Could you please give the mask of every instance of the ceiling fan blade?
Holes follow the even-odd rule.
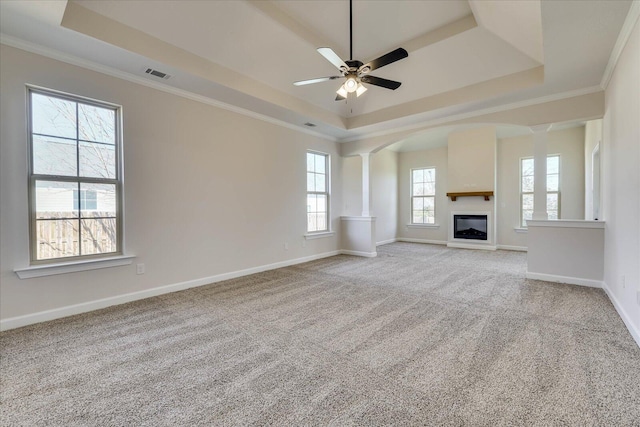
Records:
[[[293,83],[294,85],[299,86],[317,83],[328,81],[340,78],[343,78],[343,76],[330,76],[328,77],[324,77],[305,80],[299,81],[297,81]]]
[[[370,84],[382,87],[393,90],[394,90],[401,86],[401,82],[385,79],[370,75],[365,75],[361,77],[361,82]]]
[[[330,48],[326,47],[322,47],[317,49],[318,52],[341,71],[347,71],[349,68],[347,64]]]
[[[404,48],[399,48],[395,50],[384,55],[365,64],[360,67],[360,70],[369,69],[365,72],[368,72],[392,63],[402,59],[408,57],[408,53]]]

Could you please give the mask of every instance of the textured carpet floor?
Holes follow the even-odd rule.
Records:
[[[455,425],[488,426],[515,425],[640,426],[640,352],[602,290],[524,279],[526,253],[471,251],[428,245],[398,243],[379,247],[377,259],[338,256],[11,331],[0,334],[1,362],[1,425],[6,426],[75,426],[320,425]]]

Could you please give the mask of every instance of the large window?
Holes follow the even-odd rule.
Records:
[[[121,196],[122,186],[120,165],[119,110],[116,106],[38,89],[31,89],[29,93],[30,165],[29,178],[31,227],[31,261],[68,259],[105,254],[121,253]]]
[[[520,219],[522,227],[527,227],[526,221],[532,219],[534,207],[534,178],[535,164],[533,158],[523,158],[521,161],[520,185],[521,203],[521,212]],[[546,207],[548,219],[560,219],[560,191],[559,187],[560,177],[560,155],[547,156],[547,170]]]
[[[308,151],[307,154],[307,232],[316,232],[329,231],[329,222],[328,218],[329,208],[329,156],[326,154]]]
[[[412,169],[411,174],[411,224],[435,224],[435,186],[436,172],[435,168],[422,168],[420,169]]]

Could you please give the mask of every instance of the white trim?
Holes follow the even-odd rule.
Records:
[[[329,237],[331,237],[335,235],[335,231],[327,231],[323,232],[311,233],[304,234],[304,238],[307,240],[311,240]]]
[[[377,217],[369,216],[341,216],[340,219],[344,221],[360,221],[371,222],[375,222],[376,218]]]
[[[15,317],[0,320],[0,331],[7,330],[87,312],[165,294],[236,278],[261,272],[294,265],[332,256],[338,255],[342,252],[337,250],[300,258],[283,261],[270,264],[202,278],[158,287],[150,289],[82,303]]]
[[[619,315],[622,319],[625,325],[638,346],[640,347],[640,329],[636,326],[632,322],[631,318],[614,294],[610,289],[604,280],[602,283],[602,288],[605,292],[609,298]]]
[[[498,249],[495,245],[481,244],[469,244],[452,242],[448,242],[447,245],[449,247],[455,248],[470,249],[474,249],[487,250],[494,251]]]
[[[580,278],[565,276],[550,274],[539,273],[535,273],[527,271],[525,277],[528,279],[537,280],[567,284],[577,285],[596,288],[602,288],[602,281],[589,279]]]
[[[599,86],[603,89],[607,88],[621,54],[628,40],[631,35],[636,22],[640,15],[640,1],[631,1],[631,5],[617,39],[604,72]]]
[[[447,245],[447,241],[435,240],[425,239],[409,238],[405,238],[401,237],[396,240],[402,242],[416,243],[427,244],[446,245]]]
[[[113,267],[131,265],[135,256],[116,256],[106,258],[90,259],[71,262],[50,264],[36,265],[28,267],[16,269],[14,271],[20,279],[24,279],[70,273],[84,271]]]
[[[292,124],[278,119],[217,100],[153,81],[119,70],[65,53],[58,50],[35,44],[0,32],[0,43],[5,45],[36,54],[103,74],[145,86],[174,95],[219,108],[290,129],[321,138],[334,142],[338,142],[337,138],[303,127]]]
[[[397,239],[395,238],[391,239],[390,239],[379,242],[376,242],[376,246],[380,246],[388,244],[397,242]]]
[[[528,229],[523,227],[514,227],[514,231],[517,233],[527,233],[528,231]]]
[[[440,228],[440,224],[414,224],[408,223],[410,224],[406,224],[406,228],[413,229],[436,229]]]
[[[503,245],[496,245],[497,250],[506,250],[515,251],[528,252],[528,248],[525,246],[521,246]]]
[[[344,255],[350,255],[363,257],[372,258],[377,256],[377,252],[367,252],[359,251],[345,250],[341,250],[340,253]]]
[[[363,140],[371,138],[390,135],[407,131],[415,130],[428,129],[435,126],[466,119],[495,113],[514,109],[552,102],[590,94],[600,92],[604,89],[599,85],[544,96],[537,98],[520,101],[468,112],[444,117],[418,123],[375,132],[365,133],[349,138],[337,139],[341,143]]]
[[[571,228],[599,229],[605,229],[605,221],[579,220],[560,220],[527,220],[528,227],[548,227]]]

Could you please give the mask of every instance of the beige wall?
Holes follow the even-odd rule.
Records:
[[[372,210],[372,215],[376,217],[376,243],[385,242],[396,239],[397,234],[398,208],[398,153],[385,149],[374,154],[371,159]]]
[[[398,238],[423,240],[446,243],[447,239],[447,229],[449,218],[448,201],[446,196],[447,188],[447,154],[448,150],[446,146],[427,150],[411,152],[401,152],[398,156],[398,204]],[[436,216],[435,220],[437,227],[422,228],[418,227],[414,228],[406,226],[411,223],[410,200],[410,193],[411,185],[410,176],[412,168],[425,168],[428,167],[436,167],[436,198],[435,202]]]
[[[520,206],[520,191],[519,186],[520,158],[533,156],[533,135],[499,139],[498,143],[497,206],[497,237],[499,245],[527,247],[527,233],[516,232],[515,228],[519,228]],[[559,154],[561,158],[561,180],[560,184],[561,198],[561,219],[584,219],[584,126],[562,130],[549,132],[548,137],[547,150],[548,154]]]
[[[339,250],[339,233],[332,237],[306,241],[303,237],[306,228],[305,183],[305,151],[309,149],[330,153],[332,161],[332,227],[339,229],[342,160],[336,143],[238,114],[2,45],[0,66],[1,107],[0,232],[0,310],[2,320],[173,284]],[[125,231],[126,253],[136,255],[133,265],[24,280],[18,279],[13,269],[28,266],[27,160],[25,87],[27,83],[122,105],[124,116]],[[136,275],[135,263],[146,263],[146,275]]]
[[[606,91],[603,125],[603,145],[601,153],[603,166],[603,184],[602,215],[606,222],[605,243],[604,282],[626,323],[635,334],[636,343],[640,344],[640,136],[640,22],[636,21],[633,31],[620,57]]]
[[[359,156],[347,157],[342,158],[342,180],[341,185],[343,198],[342,215],[347,216],[360,216],[362,213],[362,158]]]
[[[584,151],[585,177],[585,219],[592,220],[601,215],[594,216],[594,199],[593,194],[594,186],[594,175],[593,177],[594,166],[597,168],[602,166],[601,163],[596,165],[593,164],[593,155],[594,149],[602,142],[602,119],[588,121],[585,125],[585,147]],[[595,183],[596,189],[599,183]],[[598,203],[596,199],[596,204]]]
[[[496,130],[494,126],[485,128],[473,129],[450,133],[448,139],[448,181],[447,192],[456,192],[495,191],[496,151]]]

